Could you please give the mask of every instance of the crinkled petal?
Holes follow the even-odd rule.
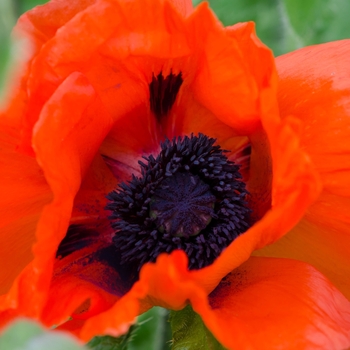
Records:
[[[216,117],[232,127],[237,133],[245,135],[250,134],[260,127],[260,110],[258,104],[261,92],[257,86],[254,74],[246,60],[243,50],[244,51],[236,38],[229,36],[220,23],[212,14],[208,6],[204,4],[197,8],[197,16],[193,18],[194,33],[200,30],[204,33],[202,38],[203,43],[199,44],[205,53],[199,61],[195,79],[192,86],[194,94],[197,100],[216,115]],[[270,55],[266,66],[262,65],[264,71],[268,65],[273,65],[272,56]],[[252,45],[251,41],[248,45]]]
[[[287,118],[291,115],[299,120],[299,132],[301,145],[307,152],[320,176],[323,186],[323,191],[319,198],[308,210],[305,216],[297,226],[280,241],[256,254],[280,257],[288,257],[304,261],[314,266],[328,277],[346,296],[350,299],[350,194],[349,190],[350,168],[350,84],[350,40],[336,42],[305,48],[277,58],[277,65],[280,77],[279,100],[282,118]]]
[[[265,73],[256,73],[256,81],[261,90],[258,103],[261,121],[264,131],[257,131],[249,137],[252,144],[252,151],[250,167],[250,174],[256,178],[250,178],[248,182],[248,189],[253,193],[250,207],[259,214],[264,213],[268,207],[268,197],[263,187],[269,184],[266,179],[272,179],[271,200],[271,207],[262,218],[243,234],[236,239],[219,257],[212,265],[198,271],[193,272],[209,292],[215,287],[222,278],[246,260],[253,251],[276,241],[289,231],[301,218],[310,204],[316,199],[321,190],[319,177],[310,161],[309,157],[301,150],[298,135],[295,131],[297,122],[291,117],[280,122],[274,101],[276,89],[276,83],[271,53],[264,45],[259,43],[255,35],[253,25],[249,23],[230,28],[230,35],[236,37],[247,46],[241,45],[245,48],[247,57],[253,57],[247,60],[250,65],[254,66],[258,57],[268,63],[267,56],[271,59],[270,64],[265,64]],[[252,46],[252,41],[258,43]]]
[[[71,74],[77,71],[86,73],[85,65],[87,60],[93,60],[92,55],[97,49],[113,32],[118,25],[118,21],[113,17],[115,4],[107,0],[97,0],[90,5],[86,3],[82,7],[75,1],[70,5],[66,5],[72,15],[65,16],[63,21],[54,22],[55,26],[61,24],[60,30],[55,32],[55,36],[50,36],[40,43],[40,48],[30,66],[30,75],[27,76],[26,87],[30,92],[30,98],[23,112],[23,137],[22,148],[27,151],[31,146],[32,129],[38,119],[44,104],[54,92],[58,86]],[[38,13],[34,10],[20,20],[17,28],[18,32],[25,32],[31,44],[36,45],[36,34],[27,28],[29,20],[30,25],[40,27],[40,34],[51,24],[45,21],[40,21],[43,12],[47,5]],[[63,2],[59,1],[50,3],[49,13],[64,11]]]

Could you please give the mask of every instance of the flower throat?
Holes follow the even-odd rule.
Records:
[[[239,172],[239,166],[228,160],[220,146],[214,144],[216,140],[199,133],[199,135],[168,140],[161,144],[161,152],[156,156],[143,157],[145,161],[139,161],[141,168],[141,176],[137,177],[133,175],[129,183],[120,183],[119,188],[108,194],[109,203],[106,209],[111,210],[110,220],[115,233],[113,242],[120,254],[122,264],[133,263],[140,269],[145,262],[153,262],[163,252],[169,253],[177,248],[185,251],[189,259],[189,269],[197,269],[210,265],[235,238],[249,228],[249,217],[250,211],[245,200],[247,190]]]

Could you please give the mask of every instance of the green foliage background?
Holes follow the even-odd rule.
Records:
[[[276,56],[296,49],[304,46],[326,42],[339,39],[350,38],[350,27],[348,23],[348,17],[350,13],[350,0],[209,0],[210,5],[224,25],[230,25],[234,23],[246,21],[254,21],[256,24],[258,37],[273,50]],[[203,2],[200,0],[193,0],[194,5]]]
[[[348,16],[350,12],[350,0],[209,0],[210,6],[225,26],[244,21],[255,21],[257,33],[261,40],[271,48],[276,56],[305,46],[339,39],[350,38],[350,26],[348,22]],[[222,349],[221,345],[216,341],[202,323],[200,318],[189,307],[179,312],[172,312],[169,323],[167,310],[155,308],[139,318],[139,324],[134,326],[126,336],[116,339],[111,337],[95,338],[85,347],[71,339],[53,332],[47,333],[38,326],[31,323],[25,322],[16,325],[0,338],[0,348],[4,350],[11,349],[35,350],[46,349],[50,343],[50,349],[64,349],[127,350],[149,349],[155,350],[200,348],[207,349]],[[17,19],[22,13],[35,6],[47,2],[44,0],[0,0],[0,99],[5,85],[7,73],[15,60],[16,50],[10,39],[10,32]],[[199,4],[202,0],[192,0],[195,5]],[[171,337],[170,324],[174,334]],[[203,341],[201,348],[200,342]]]

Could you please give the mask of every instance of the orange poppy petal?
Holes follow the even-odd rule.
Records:
[[[2,306],[3,307],[17,305],[20,311],[28,315],[36,315],[46,300],[46,293],[51,279],[52,267],[58,245],[66,232],[72,209],[73,199],[80,186],[81,180],[101,142],[110,128],[111,120],[104,110],[88,81],[80,73],[74,73],[54,93],[43,109],[39,121],[36,125],[33,142],[37,157],[46,178],[54,194],[54,200],[44,208],[37,227],[36,236],[37,241],[33,248],[34,260],[18,278]],[[32,293],[32,288],[35,284],[36,293]],[[70,118],[65,117],[70,114]]]
[[[120,180],[114,176],[103,159],[100,154],[97,154],[93,160],[84,177],[78,193],[77,194],[74,199],[73,211],[71,217],[70,223],[75,225],[87,223],[95,222],[100,218],[105,219],[110,214],[104,209],[107,204],[106,192],[107,194],[116,187]]]
[[[185,17],[187,17],[193,10],[193,4],[191,0],[170,0],[170,1],[179,11]]]
[[[77,319],[73,319],[57,327],[57,330],[67,331],[77,336],[80,333],[81,329],[85,322],[85,320]]]
[[[63,324],[69,317],[85,319],[99,313],[112,306],[115,301],[128,292],[137,278],[128,265],[120,265],[120,257],[112,241],[113,231],[108,220],[101,217],[90,222],[77,225],[70,225],[65,238],[61,243],[57,251],[57,258],[54,265],[54,273],[51,283],[47,302],[42,314],[42,321],[49,326],[53,324]],[[87,305],[82,309],[81,304]],[[57,304],[55,300],[61,300]]]
[[[188,300],[198,299],[206,303],[207,293],[192,280],[187,267],[188,260],[186,254],[182,251],[178,250],[173,252],[169,255],[165,254],[161,254],[155,263],[148,263],[143,266],[140,273],[140,279],[134,285],[130,291],[124,296],[111,308],[105,312],[91,318],[86,321],[82,329],[80,336],[83,340],[88,340],[96,334],[109,334],[114,336],[118,336],[126,332],[137,316],[154,305],[159,305],[173,309],[180,309],[186,305]]]
[[[255,25],[252,21],[245,23],[240,23],[225,29],[227,35],[238,42],[240,48],[246,64],[254,79],[255,86],[259,93],[251,102],[255,107],[255,113],[262,125],[255,132],[250,135],[250,140],[252,147],[250,173],[248,187],[251,197],[249,204],[253,211],[252,215],[254,220],[259,220],[271,206],[272,186],[272,161],[276,161],[271,153],[270,148],[274,147],[271,138],[273,137],[269,132],[268,127],[273,128],[278,124],[279,118],[276,98],[277,80],[273,56],[271,50],[264,45],[257,37],[255,31]],[[232,116],[228,122],[232,121]]]
[[[350,300],[349,254],[349,245],[348,224],[335,224],[334,220],[325,225],[309,220],[309,215],[299,222],[298,225],[279,241],[253,253],[257,256],[283,257],[300,260],[308,263],[315,267],[330,279],[335,286]],[[323,196],[322,194],[319,200],[322,200]],[[330,198],[325,198],[328,202]]]
[[[118,283],[122,286],[120,282],[120,278],[115,270],[110,266],[93,258],[95,252],[91,249],[101,249],[100,245],[95,244],[85,250],[89,251],[85,255],[80,250],[78,259],[74,254],[66,261],[56,263],[55,268],[55,275],[53,278],[48,295],[48,299],[45,308],[43,309],[41,318],[42,322],[48,326],[55,324],[61,324],[65,322],[70,318],[77,319],[86,319],[111,307],[119,298],[116,294],[110,292]],[[105,276],[108,275],[111,279],[111,283],[107,282]]]
[[[38,6],[27,12],[20,17],[13,31],[14,38],[21,41],[22,46],[24,52],[20,55],[21,59],[17,66],[19,72],[21,72],[19,79],[14,76],[11,88],[12,94],[9,99],[8,104],[11,111],[11,116],[17,115],[22,121],[22,141],[20,145],[20,150],[29,154],[34,155],[31,146],[32,129],[38,117],[38,110],[36,105],[32,106],[36,112],[34,117],[27,107],[28,99],[28,81],[33,60],[38,54],[45,43],[55,35],[56,31],[79,12],[83,10],[91,4],[95,2],[94,0],[73,0],[68,3],[60,0],[50,2],[44,6]],[[53,93],[53,89],[47,86],[45,91],[49,92],[48,96]],[[25,115],[31,114],[30,118]],[[42,103],[39,103],[40,107],[42,107]]]
[[[155,264],[147,264],[142,268],[140,279],[128,294],[121,298],[112,308],[101,314],[90,318],[83,325],[79,336],[86,341],[96,334],[107,334],[118,336],[125,333],[138,314],[155,304],[175,309],[179,309],[186,305],[187,301],[191,302],[195,311],[199,313],[208,327],[223,345],[231,349],[260,348],[264,349],[277,348],[284,344],[288,347],[296,347],[305,348],[311,344],[325,348],[344,348],[350,345],[350,304],[320,273],[304,263],[285,259],[280,260],[260,258],[252,258],[224,279],[220,284],[209,296],[208,302],[206,291],[193,280],[187,269],[187,256],[181,251],[176,251],[168,255],[161,255]]]
[[[115,26],[113,19],[108,17],[114,11],[110,11],[111,4],[107,1],[99,0],[90,6],[79,8],[76,1],[72,3],[72,14],[79,11],[75,16],[71,17],[71,14],[65,18],[64,25],[49,40],[40,43],[41,47],[30,67],[30,74],[26,82],[26,87],[30,94],[30,98],[27,102],[27,106],[23,114],[23,143],[22,148],[26,150],[30,148],[31,144],[32,130],[39,117],[41,110],[46,102],[54,92],[58,85],[62,83],[69,75],[76,71],[83,71],[82,66],[88,56],[89,58],[99,45],[112,33]],[[19,21],[17,30],[21,32],[24,31],[29,37],[30,43],[36,44],[36,37],[27,26],[28,20],[33,27],[39,25],[41,32],[49,27],[49,23],[45,21],[40,21],[40,10],[36,17],[35,10],[33,16],[23,17],[23,21]],[[54,18],[62,11],[62,2],[51,2],[49,13],[57,11]],[[67,44],[74,48],[74,50],[67,50]],[[97,34],[92,37],[88,34],[92,32]],[[98,21],[101,15],[105,20]],[[62,24],[59,20],[55,25]],[[48,32],[52,31],[52,28],[48,28]],[[93,12],[95,16],[91,16]],[[34,24],[30,22],[33,20]]]
[[[0,113],[0,162],[1,172],[0,191],[2,194],[0,200],[0,295],[7,292],[15,279],[21,271],[33,258],[31,247],[35,241],[35,229],[43,207],[51,201],[52,197],[52,192],[45,179],[42,171],[34,159],[18,153],[17,146],[20,141],[20,128],[21,124],[19,111],[23,106],[23,90],[21,90],[9,108],[7,113]],[[22,229],[26,226],[26,230]]]
[[[254,74],[247,63],[242,51],[244,51],[235,38],[228,36],[221,24],[215,17],[205,3],[195,9],[198,15],[192,18],[194,30],[200,30],[204,33],[201,45],[202,49],[205,53],[199,61],[195,79],[192,88],[196,99],[204,106],[211,111],[221,120],[230,126],[242,135],[251,134],[260,124],[259,106],[257,104],[261,93],[256,83]],[[270,56],[270,65],[273,65],[272,56]],[[237,103],[232,103],[233,99]]]
[[[18,124],[14,121],[3,123],[3,116],[1,116],[0,125],[0,166],[1,170],[0,193],[0,240],[0,295],[7,292],[14,280],[24,267],[34,258],[30,248],[35,241],[35,229],[43,207],[50,202],[52,198],[52,194],[51,190],[47,184],[42,171],[37,164],[35,159],[27,157],[18,153],[16,149],[16,143],[19,142],[19,132]],[[25,231],[22,227],[26,227]]]
[[[209,296],[209,301],[212,311],[203,313],[200,309],[195,310],[201,315],[204,322],[222,344],[230,349],[278,349],[282,348],[305,349],[343,349],[350,346],[350,304],[341,294],[323,275],[307,264],[293,260],[285,259],[261,258],[251,258],[222,280],[218,287]]]
[[[323,191],[315,204],[310,207],[302,221],[287,235],[280,241],[258,252],[259,255],[295,258],[313,265],[330,279],[349,299],[350,297],[350,237],[349,232],[350,214],[350,194],[349,190],[350,168],[350,130],[349,126],[350,116],[350,40],[341,41],[305,48],[277,58],[277,65],[281,81],[278,94],[282,117],[286,118],[291,115],[300,120],[300,135],[302,147],[306,150],[320,175],[323,186]]]
[[[300,134],[302,147],[307,151],[320,174],[325,192],[344,197],[350,197],[350,192],[347,180],[350,175],[350,129],[349,125],[350,117],[350,75],[349,71],[350,63],[350,39],[306,48],[280,57],[276,60],[280,78],[278,97],[282,118],[291,115],[301,120],[302,124]],[[304,69],[299,69],[301,64]]]
[[[257,75],[256,81],[262,88],[260,100],[260,118],[267,136],[262,132],[257,132],[250,137],[252,144],[252,151],[250,167],[250,174],[256,174],[256,183],[251,178],[248,183],[250,191],[255,191],[256,202],[250,203],[253,209],[259,211],[261,204],[267,200],[262,189],[264,182],[259,177],[270,179],[273,172],[272,193],[272,207],[264,216],[247,231],[236,239],[219,257],[212,265],[198,271],[193,272],[201,283],[210,292],[223,277],[247,259],[253,251],[276,241],[291,229],[301,218],[310,204],[315,200],[320,192],[320,180],[310,161],[309,157],[300,149],[300,142],[298,136],[295,132],[297,122],[292,118],[287,118],[280,123],[274,102],[274,95],[276,84],[273,68],[273,61],[267,66],[265,75]],[[252,24],[237,25],[231,28],[230,35],[236,35],[239,40],[244,42],[257,41]],[[271,53],[263,44],[251,45],[250,54],[246,57],[255,57],[247,62],[253,66],[256,58],[261,56],[263,60],[271,57]],[[269,164],[269,154],[271,155],[273,165]],[[268,138],[269,145],[268,147],[266,137]]]
[[[31,29],[33,30],[32,35],[36,32],[36,36],[41,38],[43,42],[44,42],[53,37],[58,29],[63,26],[77,14],[96,2],[96,0],[73,0],[68,3],[64,0],[53,0],[43,6],[38,6],[27,12],[19,18],[19,27],[24,28],[25,26],[27,34]]]

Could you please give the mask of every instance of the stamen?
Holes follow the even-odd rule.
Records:
[[[228,160],[220,146],[214,145],[215,139],[200,134],[197,136],[179,138],[172,141],[166,140],[161,146],[161,152],[156,156],[143,157],[145,161],[139,161],[142,177],[133,176],[129,184],[121,183],[119,188],[108,195],[110,202],[106,208],[113,212],[110,218],[112,227],[115,231],[113,241],[121,255],[121,263],[138,262],[139,269],[146,261],[154,261],[161,252],[170,252],[176,249],[183,249],[189,255],[189,269],[197,269],[211,264],[236,237],[246,231],[250,224],[249,219],[250,210],[245,201],[247,193],[239,171],[239,166]]]
[[[152,112],[156,115],[158,122],[160,122],[162,118],[168,114],[176,99],[179,90],[181,86],[183,81],[181,72],[178,74],[174,74],[171,72],[168,76],[164,77],[161,71],[155,78],[153,73],[152,81],[149,85],[150,95],[150,107]]]

